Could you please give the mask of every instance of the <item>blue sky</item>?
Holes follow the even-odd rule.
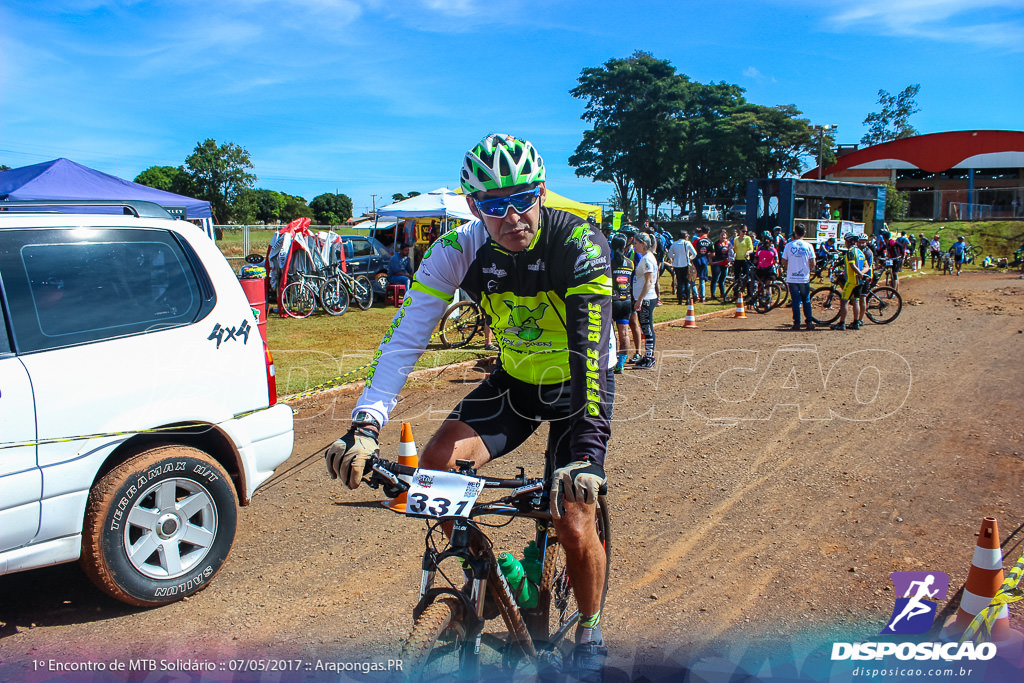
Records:
[[[895,93],[912,83],[922,84],[913,125],[922,133],[967,129],[1024,129],[1024,0],[787,0],[692,2],[573,0],[226,0],[155,2],[125,0],[6,0],[0,8],[0,162],[15,167],[62,157],[129,179],[151,165],[180,165],[202,139],[232,142],[250,151],[260,186],[312,198],[319,193],[341,191],[353,198],[357,212],[389,202],[392,193],[456,185],[463,152],[488,132],[509,132],[533,140],[546,160],[550,188],[582,201],[605,201],[611,188],[576,176],[566,161],[580,141],[582,102],[568,95],[582,69],[645,49],[694,80],[735,83],[746,89],[747,100],[762,105],[795,104],[811,122],[839,124],[838,142],[858,143],[866,114],[876,110],[879,88]]]

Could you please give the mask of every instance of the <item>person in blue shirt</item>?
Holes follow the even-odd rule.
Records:
[[[955,273],[958,277],[961,273],[962,266],[964,259],[966,246],[965,237],[961,235],[955,243],[950,247],[949,251],[953,256],[955,267]]]
[[[406,244],[401,244],[398,249],[391,258],[388,265],[388,277],[390,285],[391,284],[404,286],[408,291],[410,284],[413,270],[409,256],[410,247]]]

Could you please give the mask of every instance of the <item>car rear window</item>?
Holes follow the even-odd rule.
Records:
[[[361,257],[374,255],[369,240],[363,239],[350,239],[345,241],[345,250],[346,258]]]
[[[155,330],[189,323],[196,318],[202,306],[202,298],[195,274],[184,251],[170,232],[155,230],[54,230],[17,231],[19,245],[8,250],[0,262],[4,268],[4,283],[8,290],[16,344],[19,352],[48,349]]]

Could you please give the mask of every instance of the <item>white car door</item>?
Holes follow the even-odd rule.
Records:
[[[24,546],[36,536],[39,526],[42,479],[36,456],[36,427],[33,394],[27,371],[20,360],[9,353],[2,315],[0,313],[0,552]],[[0,559],[0,574],[5,563]]]

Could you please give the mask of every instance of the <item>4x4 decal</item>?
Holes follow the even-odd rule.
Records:
[[[213,329],[207,339],[210,340],[216,340],[216,347],[218,350],[222,342],[230,341],[241,337],[243,345],[247,343],[249,334],[251,330],[248,320],[244,320],[238,327],[222,327],[218,322],[214,325]]]

